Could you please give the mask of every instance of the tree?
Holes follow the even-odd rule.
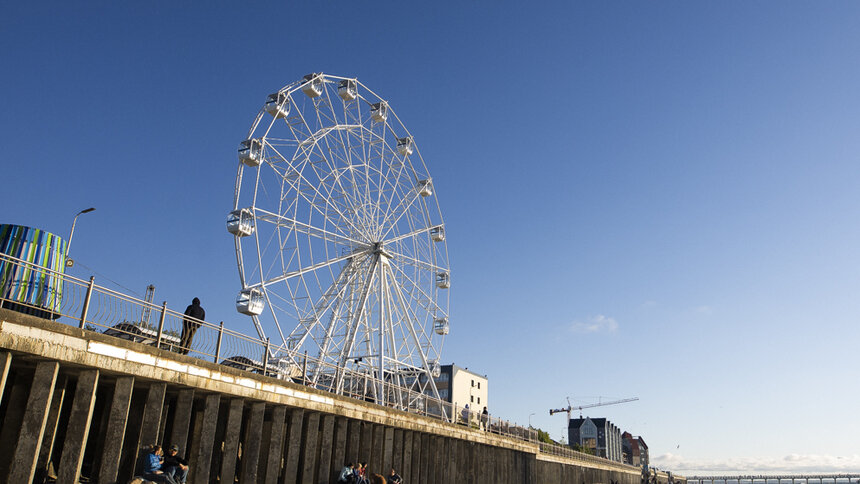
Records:
[[[594,449],[587,447],[577,443],[573,443],[571,447],[576,451],[591,455],[595,455]]]
[[[548,432],[544,431],[543,430],[538,428],[537,430],[538,436],[538,440],[545,443],[550,444],[556,443],[550,438],[550,437]]]

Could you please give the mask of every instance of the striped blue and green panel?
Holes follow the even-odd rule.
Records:
[[[63,274],[65,267],[65,251],[66,243],[61,237],[43,230],[24,226],[8,224],[0,224],[0,253],[34,264],[37,268],[5,259],[0,259],[0,295],[3,299],[27,305],[58,311],[62,297],[62,280],[52,273],[38,269],[45,268]]]

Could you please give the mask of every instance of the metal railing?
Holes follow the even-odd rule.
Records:
[[[615,462],[576,451],[566,446],[541,442],[537,431],[488,414],[482,414],[379,379],[373,374],[338,367],[305,354],[287,358],[272,358],[268,342],[225,328],[223,322],[216,324],[190,317],[168,308],[166,302],[158,305],[97,285],[93,276],[87,281],[51,270],[5,254],[0,253],[0,306],[89,330],[255,373],[287,380],[313,388],[372,403],[385,402],[385,406],[540,445],[540,452],[584,462]],[[21,297],[33,291],[45,292],[46,298]],[[342,376],[342,389],[335,386],[338,376]],[[375,395],[379,388],[385,388],[386,395]],[[314,381],[309,378],[308,367],[313,368]],[[47,306],[38,304],[38,300],[51,301]]]

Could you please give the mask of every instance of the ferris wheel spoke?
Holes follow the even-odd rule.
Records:
[[[304,181],[306,186],[310,187],[317,196],[327,200],[325,205],[332,207],[337,214],[340,220],[348,224],[355,232],[360,234],[369,239],[367,232],[356,226],[354,222],[337,208],[337,206],[326,199],[325,195],[304,176],[301,172],[298,172],[298,178],[294,184],[291,184],[297,195],[307,202],[309,206],[313,208],[315,212],[323,217],[327,218],[328,216],[325,211],[320,208],[315,202],[304,193],[299,183],[300,181]]]
[[[380,238],[384,240],[391,231],[395,228],[402,217],[407,214],[413,205],[420,197],[419,193],[417,189],[413,189],[409,191],[408,196],[401,199],[399,204],[384,218],[382,224],[388,228],[382,235]],[[396,218],[392,215],[397,212]]]
[[[436,272],[441,272],[446,270],[445,268],[407,255],[392,249],[386,246],[385,250],[394,257],[393,258],[399,261],[403,261],[408,264],[418,268]]]
[[[339,193],[345,195],[350,194],[350,191],[343,184],[341,180],[348,177],[343,173],[352,173],[352,191],[350,200],[354,206],[357,200],[357,195],[354,189],[356,185],[356,181],[354,175],[354,171],[350,169],[351,165],[350,156],[351,151],[348,147],[347,143],[343,140],[343,130],[337,130],[338,136],[337,140],[338,148],[343,148],[343,161],[349,165],[341,174],[331,162],[331,157],[331,153],[336,153],[332,146],[331,137],[325,137],[325,144],[326,148],[330,154],[330,156],[322,156],[326,160],[331,171],[334,185],[336,183],[339,188]],[[353,129],[358,126],[353,125],[343,125],[348,129]],[[333,186],[332,189],[336,188]]]
[[[369,250],[364,250],[314,264],[305,268],[294,271],[287,272],[282,275],[270,279],[264,280],[259,283],[247,286],[246,289],[263,288],[309,273],[358,256],[369,253]]]
[[[433,230],[438,228],[442,226],[437,225],[418,229],[406,234],[391,238],[384,241],[387,245],[388,244],[400,241],[404,239],[411,238],[421,234],[429,234]]]
[[[344,346],[338,366],[341,370],[346,367],[346,362],[350,355],[354,346],[361,320],[365,317],[365,311],[368,298],[376,276],[376,267],[379,257],[377,256],[372,259],[368,272],[368,276],[358,300],[357,309],[352,321],[347,323],[347,330],[346,345]],[[338,382],[338,389],[342,388],[342,375]]]
[[[412,318],[417,323],[419,320],[410,306],[406,302],[400,286],[397,282],[396,278],[393,273],[389,270],[392,284],[395,289],[396,298],[404,312]],[[436,398],[440,398],[434,380],[430,376],[430,365],[425,353],[422,351],[418,351],[423,368],[427,372],[428,378],[428,383],[430,384]],[[407,324],[410,335],[416,348],[422,348],[422,343],[419,338],[414,324]]]
[[[314,165],[309,158],[317,144],[316,132],[306,140],[309,143],[307,147],[300,145],[299,149],[303,155],[303,161],[312,165]],[[318,194],[322,197],[321,192],[302,174],[301,170],[297,170],[297,174],[300,180],[302,180]],[[332,206],[342,220],[350,224],[359,234],[363,232],[351,222],[351,220],[338,210],[336,206]],[[321,211],[303,194],[302,190],[296,187],[296,193],[300,195],[320,212],[324,216],[326,215]],[[302,113],[298,113],[302,121],[307,128],[309,132],[313,131]],[[323,130],[326,134],[334,128],[327,128]],[[361,234],[366,236],[369,234]],[[326,158],[321,154],[324,159]]]
[[[255,218],[268,222],[278,226],[284,228],[315,237],[328,242],[339,242],[348,246],[367,246],[367,243],[339,234],[310,225],[289,217],[272,213],[259,208],[255,206]]]
[[[301,347],[304,343],[307,337],[312,334],[315,327],[323,325],[321,316],[330,310],[337,299],[342,297],[352,281],[356,276],[357,272],[353,270],[356,264],[353,259],[344,265],[337,277],[322,295],[318,301],[314,304],[312,317],[299,319],[299,325],[289,334],[289,340],[294,343],[294,347]]]
[[[403,278],[406,281],[411,285],[413,291],[417,291],[426,301],[434,301],[435,299],[430,295],[414,280],[410,277],[399,267],[395,265],[391,265]],[[436,311],[442,309],[434,304],[429,306],[422,306],[429,311]]]

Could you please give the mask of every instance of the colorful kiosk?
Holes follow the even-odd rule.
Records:
[[[66,243],[61,237],[43,230],[24,226],[8,224],[0,224],[0,280],[0,306],[9,309],[50,319],[59,318],[62,295],[62,283],[61,276],[64,272],[66,259]]]

